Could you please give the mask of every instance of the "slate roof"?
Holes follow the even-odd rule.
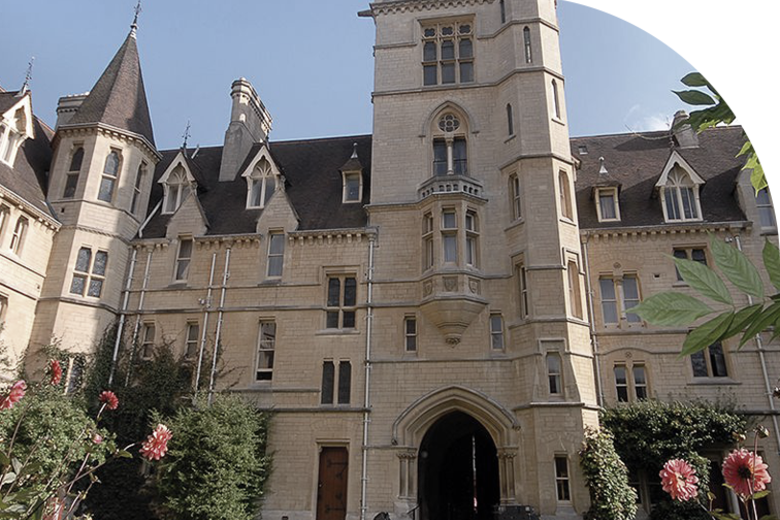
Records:
[[[357,143],[358,156],[362,164],[371,164],[371,135],[341,137],[292,141],[270,142],[270,154],[286,179],[285,187],[287,195],[300,219],[298,230],[345,229],[366,227],[367,216],[363,206],[370,200],[370,170],[366,166],[363,171],[363,204],[342,204],[342,175],[340,169],[353,154],[353,143]],[[246,234],[255,233],[257,220],[263,209],[246,209],[247,185],[246,179],[238,176],[232,181],[218,182],[222,147],[201,148],[193,158],[194,149],[187,150],[190,166],[196,170],[199,181],[198,196],[209,223],[208,235]],[[163,198],[163,189],[158,181],[180,150],[162,151],[163,158],[156,167],[149,207],[150,212]],[[143,238],[163,238],[171,215],[161,215],[158,211],[143,230]],[[255,145],[244,162],[242,170],[260,149],[260,145]]]
[[[668,131],[650,132],[638,134],[621,134],[574,138],[570,140],[573,157],[583,162],[577,174],[576,198],[581,229],[613,228],[664,225],[662,204],[654,188],[674,148],[706,182],[699,192],[704,222],[745,221],[745,217],[737,202],[735,191],[737,177],[744,163],[744,157],[736,157],[746,139],[740,126],[712,128],[698,135],[699,147],[682,149],[678,147]],[[609,176],[621,184],[619,196],[621,222],[598,222],[592,188],[599,183],[600,157],[604,157]],[[587,149],[587,155],[581,155],[578,150],[584,145]]]
[[[47,178],[52,158],[52,151],[50,145],[53,134],[50,128],[34,116],[33,121],[33,129],[34,137],[23,142],[18,151],[12,168],[0,160],[0,185],[22,198],[47,215],[52,215],[46,202]],[[15,97],[18,92],[0,92],[0,112],[4,112],[20,99]]]
[[[66,126],[82,124],[103,123],[144,136],[153,145],[154,141],[151,119],[143,82],[135,34],[131,32],[81,105]]]

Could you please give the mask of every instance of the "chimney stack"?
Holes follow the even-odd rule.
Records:
[[[677,141],[678,145],[681,149],[692,148],[697,148],[699,145],[697,133],[692,129],[691,125],[687,123],[688,115],[684,110],[680,110],[675,113],[672,125],[672,131]]]
[[[244,161],[252,146],[257,143],[265,142],[271,130],[272,119],[251,83],[243,77],[234,81],[231,88],[232,107],[230,123],[226,132],[225,137],[220,170],[220,182],[233,180],[238,173],[238,169]]]
[[[58,103],[56,111],[57,115],[57,119],[55,127],[55,130],[61,126],[67,124],[81,105],[84,100],[89,94],[89,92],[81,94],[76,94],[60,97]]]

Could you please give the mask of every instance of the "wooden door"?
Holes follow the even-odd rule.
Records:
[[[348,453],[346,447],[322,447],[320,454],[317,502],[317,520],[344,520],[346,516],[347,506],[348,460]]]

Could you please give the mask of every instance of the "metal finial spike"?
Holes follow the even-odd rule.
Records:
[[[183,140],[182,149],[186,150],[187,146],[187,142],[188,140],[191,135],[190,131],[191,125],[189,119],[188,121],[185,130],[182,136]]]
[[[142,10],[141,4],[141,0],[137,0],[139,1],[134,9],[134,17],[133,21],[131,25],[131,35],[135,35],[138,25],[138,18]]]
[[[351,158],[358,158],[358,154],[357,150],[358,144],[356,141],[354,144],[353,142],[353,152]]]
[[[33,55],[28,63],[28,65],[24,82],[22,87],[20,90],[20,95],[21,95],[27,92],[29,88],[29,85],[32,79],[32,71],[35,58]]]

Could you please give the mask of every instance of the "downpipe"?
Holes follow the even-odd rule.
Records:
[[[204,308],[203,324],[200,341],[198,359],[194,388],[194,398],[197,399],[199,390],[203,359],[207,338],[207,334],[210,311],[212,300],[214,274],[217,257],[216,251],[212,256],[209,279],[206,298],[200,301]]]
[[[117,328],[115,341],[113,351],[109,377],[107,386],[110,388],[113,382],[118,355],[126,319],[126,312],[129,301],[130,290],[132,283],[135,266],[137,258],[137,249],[133,248],[128,275],[126,279],[123,298],[122,306],[120,310],[120,316],[119,323]]]
[[[595,328],[594,300],[590,278],[588,246],[590,235],[586,233],[586,238],[583,244],[583,256],[585,265],[586,281],[586,289],[588,305],[589,319],[589,327],[591,340],[594,356],[594,365],[596,385],[597,400],[599,407],[603,408],[604,404],[604,398],[603,391],[600,368],[600,358],[598,339]]]
[[[231,247],[226,248],[225,263],[223,274],[217,324],[211,370],[208,397],[208,406],[212,406],[216,374],[216,370],[224,318],[224,309],[226,293],[226,286],[229,275],[229,268],[231,253]]]
[[[137,343],[138,335],[141,323],[141,312],[144,306],[145,296],[148,286],[149,276],[152,257],[153,253],[153,249],[150,249],[147,255],[146,264],[144,272],[144,277],[142,283],[142,287],[140,292],[137,313],[131,343],[131,347],[130,356],[127,373],[125,381],[125,386],[129,385]]]
[[[371,347],[373,316],[373,292],[374,250],[376,237],[373,235],[369,237],[369,253],[367,279],[367,297],[366,306],[367,310],[366,321],[365,373],[364,400],[363,425],[362,448],[361,475],[361,501],[360,520],[366,520],[366,516],[368,508],[367,501],[367,486],[369,430],[370,418],[370,386],[371,364]]]

